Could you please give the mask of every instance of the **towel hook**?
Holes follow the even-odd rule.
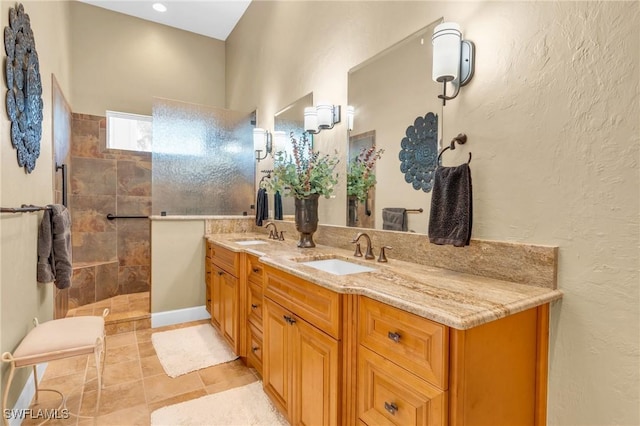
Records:
[[[451,140],[450,145],[442,149],[439,154],[437,158],[437,163],[440,164],[441,157],[444,152],[449,149],[451,150],[455,150],[455,144],[456,142],[461,145],[465,144],[467,141],[467,135],[463,133],[459,133],[458,135]],[[472,158],[472,154],[470,152],[467,164],[468,162],[469,164]]]

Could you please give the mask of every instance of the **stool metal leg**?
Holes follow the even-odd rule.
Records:
[[[15,363],[11,354],[5,351],[2,356],[2,361],[11,363],[8,379],[4,389],[2,401],[2,406],[3,422],[5,426],[9,426],[9,420],[6,414],[8,396],[9,390],[14,376],[15,368],[16,370]]]

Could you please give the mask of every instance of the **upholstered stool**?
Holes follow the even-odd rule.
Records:
[[[61,409],[66,403],[66,398],[58,391],[51,389],[39,389],[37,376],[36,365],[40,363],[94,353],[96,363],[98,387],[97,398],[95,410],[97,415],[99,407],[102,385],[102,374],[104,367],[104,357],[106,349],[104,319],[110,311],[105,309],[102,316],[83,316],[66,318],[49,321],[39,325],[36,317],[34,321],[35,327],[26,335],[13,353],[6,352],[2,354],[2,361],[12,363],[3,395],[2,405],[3,413],[5,413],[8,395],[15,369],[32,366],[35,384],[35,400],[38,401],[38,391],[52,391],[62,395]],[[8,419],[4,416],[5,425],[8,425]]]

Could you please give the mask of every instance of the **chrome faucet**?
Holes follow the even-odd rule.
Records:
[[[365,259],[374,259],[375,257],[373,253],[373,250],[370,237],[366,233],[360,232],[353,239],[352,243],[356,244],[356,251],[353,255],[361,258],[362,254],[360,250],[360,245],[359,240],[362,236],[366,239],[367,245],[365,255],[364,254]]]
[[[269,239],[284,241],[284,236],[282,230],[278,235],[277,225],[273,222],[269,222],[265,224],[265,228],[269,229],[269,224],[273,227],[272,231],[270,228],[269,233]]]

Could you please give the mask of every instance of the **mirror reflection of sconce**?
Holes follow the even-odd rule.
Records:
[[[355,109],[353,105],[348,105],[346,108],[346,115],[348,131],[352,131],[354,128]]]
[[[327,103],[318,103],[318,105],[314,107],[306,107],[304,110],[304,127],[306,132],[313,134],[318,134],[321,130],[328,129],[332,129],[336,123],[339,123],[341,119],[341,109],[340,105],[334,105]]]
[[[433,56],[432,77],[435,82],[443,83],[443,94],[437,97],[443,100],[443,105],[446,105],[446,101],[454,98],[458,95],[460,88],[468,83],[472,78],[474,71],[474,59],[475,47],[472,41],[462,40],[462,35],[459,24],[452,22],[445,22],[435,27],[432,38],[433,50]],[[451,96],[447,96],[446,92],[448,81],[453,87],[454,92]]]
[[[272,151],[272,137],[271,133],[267,130],[260,128],[255,128],[253,131],[253,138],[255,154],[255,158],[257,162],[265,159]],[[264,149],[265,153],[264,156],[260,156]]]

